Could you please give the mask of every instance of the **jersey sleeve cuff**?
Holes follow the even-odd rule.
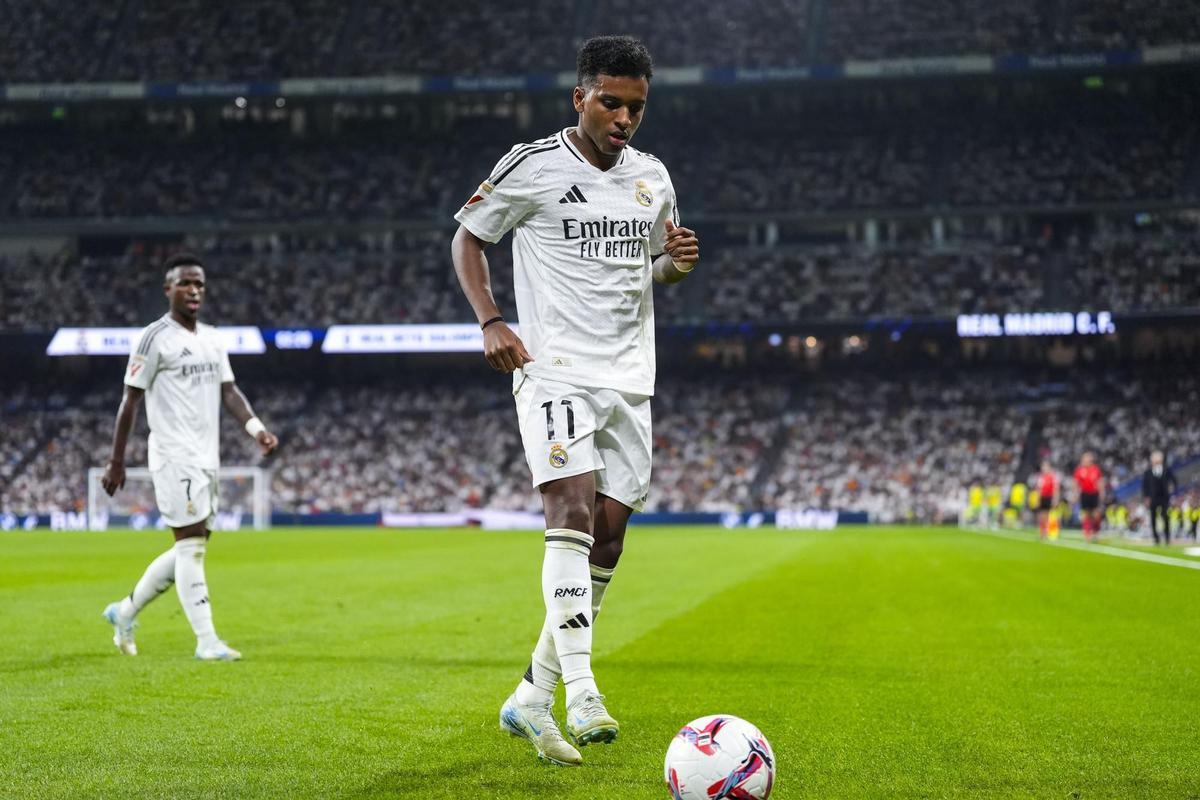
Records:
[[[478,238],[493,244],[498,243],[503,236],[503,233],[493,235],[485,232],[470,220],[465,217],[461,211],[453,218],[469,231]]]

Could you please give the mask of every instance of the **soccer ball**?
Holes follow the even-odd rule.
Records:
[[[770,795],[775,777],[775,759],[770,744],[757,727],[742,719],[729,715],[704,716],[691,722],[678,732],[667,751],[664,768],[665,779],[673,800],[766,800]]]

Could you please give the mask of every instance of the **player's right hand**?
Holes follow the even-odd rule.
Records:
[[[534,360],[527,351],[522,341],[505,322],[497,322],[484,329],[484,356],[493,369],[506,373],[511,373]]]
[[[278,447],[279,441],[277,437],[269,431],[265,430],[259,432],[255,438],[262,451],[262,455],[266,456],[272,452]]]
[[[124,488],[126,476],[124,464],[109,460],[106,464],[106,468],[101,478],[101,485],[109,496],[113,496],[118,489]]]

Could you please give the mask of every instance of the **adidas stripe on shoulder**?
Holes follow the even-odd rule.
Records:
[[[515,158],[531,149],[554,143],[557,136],[551,136],[528,143],[514,145],[506,155],[500,159],[492,173],[498,173],[505,169]]]
[[[493,186],[497,185],[522,163],[532,156],[558,149],[560,145],[555,137],[551,137],[526,145],[522,145],[515,148],[499,162],[488,181]]]
[[[167,327],[166,321],[160,321],[148,327],[143,334],[136,351],[140,355],[148,355],[151,344],[161,331]]]
[[[669,180],[669,174],[666,165],[658,158],[651,154],[640,151],[635,151],[637,156],[648,162],[651,166],[659,171],[663,176]]]

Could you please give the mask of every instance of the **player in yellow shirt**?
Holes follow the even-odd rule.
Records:
[[[989,527],[994,528],[998,527],[1000,522],[1003,499],[1002,489],[999,485],[994,484],[987,486],[986,493],[987,523]]]
[[[1024,518],[1028,492],[1028,487],[1024,482],[1018,481],[1012,485],[1010,490],[1009,505],[1008,511],[1011,512],[1012,527],[1017,527],[1021,525]]]
[[[983,486],[977,482],[973,482],[970,486],[968,492],[968,502],[965,517],[965,522],[969,524],[979,524],[983,513],[984,495]]]

